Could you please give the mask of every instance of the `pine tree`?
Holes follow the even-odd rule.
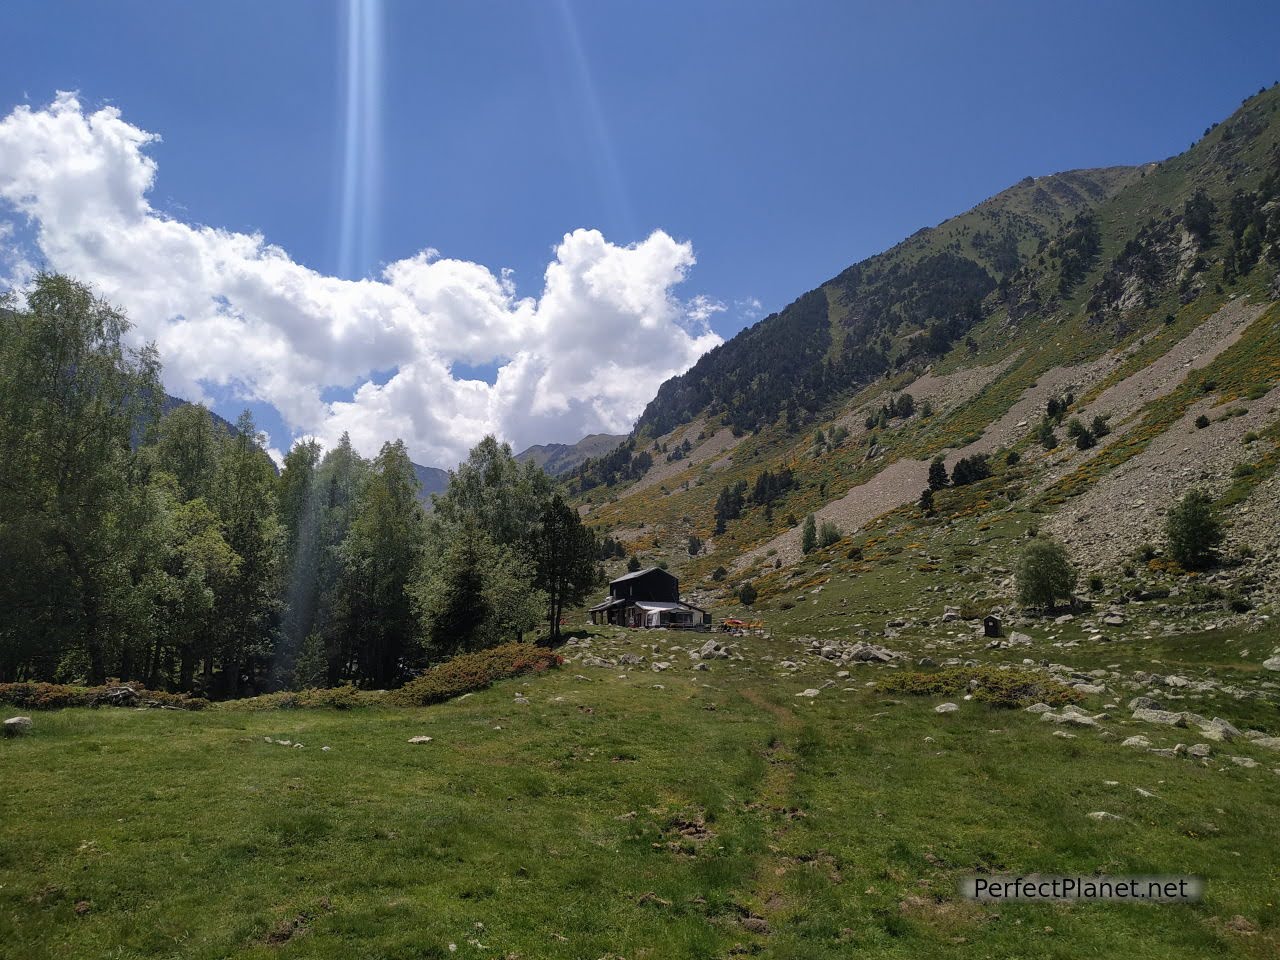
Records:
[[[944,459],[940,456],[932,460],[929,467],[928,478],[928,486],[930,490],[935,492],[944,488],[948,485],[949,481]]]
[[[1171,558],[1188,570],[1203,570],[1212,564],[1216,550],[1224,539],[1222,525],[1207,494],[1199,490],[1191,490],[1168,512],[1166,529]]]
[[[817,528],[814,514],[809,514],[805,519],[802,531],[802,552],[807,555],[813,551],[817,545]]]

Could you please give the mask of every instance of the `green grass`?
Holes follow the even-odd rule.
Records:
[[[938,716],[934,697],[894,694],[864,684],[892,669],[865,667],[815,699],[794,697],[834,671],[811,666],[790,677],[774,665],[797,650],[782,634],[746,640],[747,660],[714,662],[710,673],[691,673],[679,652],[666,673],[567,666],[430,708],[256,711],[223,706],[200,712],[73,709],[37,714],[32,734],[0,743],[5,788],[0,794],[0,956],[36,960],[47,957],[727,957],[737,948],[766,957],[1270,957],[1280,941],[1276,858],[1280,835],[1274,762],[1250,770],[1148,756],[1086,731],[1066,740],[1026,712],[963,701],[960,713]],[[977,870],[1071,873],[1196,873],[1208,878],[1208,896],[1199,906],[975,906],[956,898],[959,877]],[[1250,680],[1236,637],[1164,652],[1187,672],[1211,666]],[[1234,934],[1224,924],[1239,913],[1261,928],[1253,937]],[[1096,823],[1085,816],[1096,809],[1119,814],[1120,823]],[[642,642],[680,643],[679,635],[646,634]],[[615,642],[594,633],[593,650]]]

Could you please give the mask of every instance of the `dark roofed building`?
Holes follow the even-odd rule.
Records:
[[[710,615],[699,607],[680,601],[678,578],[656,566],[647,569],[629,573],[611,582],[609,598],[592,607],[588,611],[594,624],[604,623],[630,627],[702,628],[710,625]]]

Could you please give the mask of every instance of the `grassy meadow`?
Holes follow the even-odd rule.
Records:
[[[24,960],[71,957],[593,958],[1058,957],[1202,958],[1207,956],[1272,957],[1280,950],[1279,756],[1255,749],[1257,768],[1166,758],[1120,746],[1121,737],[1084,730],[1065,738],[1033,714],[965,702],[957,713],[937,715],[935,698],[887,695],[868,684],[890,667],[860,666],[812,699],[795,695],[835,677],[830,666],[779,667],[798,647],[785,637],[742,639],[744,657],[689,671],[676,634],[589,634],[600,654],[663,644],[669,671],[574,664],[432,707],[272,710],[223,705],[202,712],[77,708],[36,714],[30,735],[0,742],[0,956]],[[1208,880],[1200,905],[975,905],[957,897],[959,877],[973,873],[1194,873]],[[1205,644],[1205,663],[1230,667],[1231,646]],[[1122,818],[1101,823],[1086,816],[1096,810]]]

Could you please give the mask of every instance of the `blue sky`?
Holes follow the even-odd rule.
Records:
[[[164,138],[144,148],[157,167],[147,200],[160,217],[261,236],[322,277],[369,278],[423,250],[513,276],[515,297],[543,297],[543,273],[566,233],[584,227],[620,247],[644,241],[655,229],[693,250],[666,291],[686,305],[699,295],[719,309],[702,314],[721,337],[923,226],[936,223],[1029,174],[1159,159],[1180,151],[1257,89],[1280,79],[1280,4],[952,3],[561,2],[367,3],[363,14],[319,2],[80,3],[10,0],[5,9],[6,56],[0,59],[0,117],[22,104],[45,109],[59,90],[76,90],[84,113],[112,104],[129,125]],[[564,432],[627,419],[633,396],[567,414],[509,428],[513,440],[570,439]],[[323,429],[263,386],[247,390],[275,439]],[[361,368],[319,374],[325,402],[390,375],[381,354]],[[238,373],[220,384],[179,362],[181,384],[199,381],[229,410],[241,405],[237,385],[262,380],[261,371]],[[492,381],[512,351],[439,357],[459,377]],[[373,32],[353,65],[348,41],[353,18]],[[350,150],[348,91],[359,90],[358,150]],[[343,194],[354,176],[356,211],[344,233]],[[446,462],[460,436],[423,448]],[[711,340],[675,344],[684,364]],[[476,425],[505,423],[469,410]]]

